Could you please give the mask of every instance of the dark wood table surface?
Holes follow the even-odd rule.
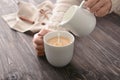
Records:
[[[12,30],[8,25],[2,18],[1,15],[0,17],[0,80],[120,80],[120,16],[117,15],[113,13],[111,14],[106,16],[102,18],[97,18],[97,24],[95,29],[89,36],[83,37],[80,38],[76,37],[75,45],[75,49],[73,58],[70,64],[62,68],[56,68],[50,65],[47,61],[45,57],[37,57],[33,46],[32,43],[33,34],[29,33],[22,33]],[[0,0],[0,14],[3,15],[15,12],[18,10],[17,4],[18,0]],[[25,0],[27,1],[39,4],[40,2],[45,0]]]

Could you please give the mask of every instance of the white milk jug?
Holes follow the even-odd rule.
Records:
[[[83,7],[83,5],[85,1],[81,1],[83,2],[79,5],[81,6],[74,5],[70,7],[64,15],[62,22],[60,23],[60,27],[61,26],[71,31],[78,36],[84,36],[89,34],[94,30],[96,23],[96,19],[93,13],[92,13]]]

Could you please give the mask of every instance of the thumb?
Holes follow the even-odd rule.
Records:
[[[43,36],[49,32],[51,31],[47,29],[42,29],[38,34],[39,36]]]

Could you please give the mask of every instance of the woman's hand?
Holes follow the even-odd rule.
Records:
[[[102,17],[108,14],[112,6],[111,0],[87,0],[84,5],[86,6],[84,7],[90,8],[88,9],[98,17]]]
[[[44,56],[45,52],[44,54],[44,47],[43,36],[49,32],[50,32],[50,30],[44,29],[43,28],[40,32],[35,34],[33,40],[33,44],[37,53],[38,56]]]

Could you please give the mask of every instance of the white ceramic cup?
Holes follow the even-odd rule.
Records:
[[[79,36],[84,36],[89,34],[94,30],[96,23],[96,19],[93,13],[92,13],[83,7],[83,5],[85,1],[81,1],[83,2],[79,5],[81,6],[74,5],[70,7],[64,15],[62,22],[60,23],[60,27],[61,26],[69,30],[75,34]]]
[[[58,36],[58,31],[52,31],[54,32],[50,32],[45,35],[43,41],[44,39],[44,43],[45,53],[47,59],[50,64],[56,67],[61,67],[65,66],[70,63],[71,59],[72,60],[74,48],[74,36],[70,33],[66,31],[59,31],[60,36],[62,36],[70,39],[70,43],[67,45],[61,47],[57,47],[49,44],[47,41],[52,38]]]

